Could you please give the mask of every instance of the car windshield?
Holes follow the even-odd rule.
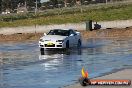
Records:
[[[52,30],[47,34],[50,35],[58,35],[65,36],[69,36],[70,32],[69,34],[69,30],[63,30],[59,29],[61,30],[58,29],[56,30]]]

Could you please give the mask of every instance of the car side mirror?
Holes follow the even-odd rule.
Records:
[[[74,36],[74,34],[70,34],[70,36]]]
[[[76,34],[79,35],[81,33],[77,31],[76,30]]]
[[[44,33],[44,37],[45,36],[48,34]]]

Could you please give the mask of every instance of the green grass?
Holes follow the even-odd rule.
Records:
[[[112,4],[104,5],[106,4],[97,5],[93,5],[77,7],[67,8],[60,9],[48,10],[44,12],[39,13],[36,15],[32,14],[34,13],[22,14],[16,14],[4,16],[0,16],[0,20],[5,19],[9,19],[12,20],[8,22],[4,21],[0,21],[0,27],[12,27],[23,26],[40,25],[58,24],[71,23],[75,23],[84,22],[88,20],[98,21],[102,21],[107,20],[107,21],[114,20],[123,20],[132,19],[132,3],[126,4]],[[81,11],[82,8],[82,13]]]

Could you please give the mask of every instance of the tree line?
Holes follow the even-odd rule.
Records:
[[[28,10],[30,11],[32,8],[36,8],[36,3],[37,1],[37,6],[38,8],[42,6],[45,6],[47,8],[55,8],[66,7],[78,5],[87,5],[91,3],[96,3],[94,2],[98,3],[102,3],[116,1],[124,1],[122,0],[49,0],[46,2],[41,3],[41,0],[0,0],[0,12],[6,11],[7,9],[11,12],[15,12],[17,8],[21,6],[25,6],[27,9]]]
[[[13,12],[20,6],[24,6],[28,9],[32,8],[36,6],[36,2],[37,2],[37,6],[40,7],[41,5],[41,4],[40,0],[0,0],[0,12],[7,10],[7,9],[11,11],[12,12]]]
[[[74,6],[85,5],[91,4],[102,3],[112,2],[119,1],[126,1],[124,0],[50,0],[41,4],[43,5],[41,6],[44,6],[48,8],[48,7],[51,8],[55,8],[68,7]]]

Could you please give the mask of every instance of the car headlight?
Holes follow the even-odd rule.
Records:
[[[55,42],[62,42],[63,44],[64,40],[58,40]]]
[[[41,39],[38,41],[45,42],[43,41],[45,40]]]

